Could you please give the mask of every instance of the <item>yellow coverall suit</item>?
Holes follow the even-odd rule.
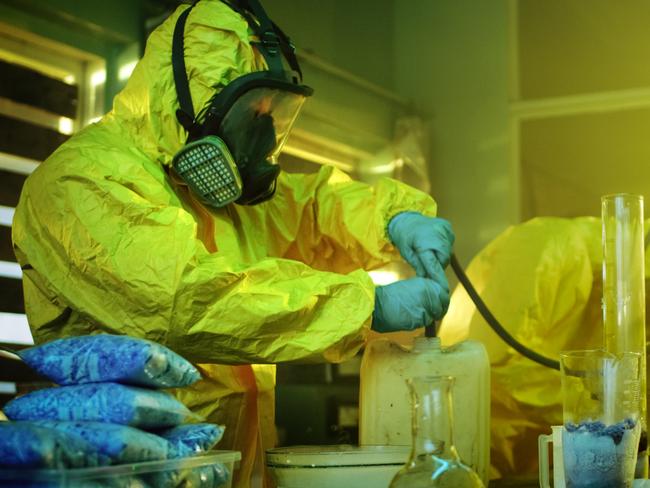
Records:
[[[243,458],[236,487],[248,488],[254,464],[262,467],[264,449],[274,446],[274,363],[289,361],[342,361],[355,355],[368,335],[374,303],[374,286],[366,271],[400,258],[385,234],[388,221],[399,212],[410,210],[434,217],[437,206],[431,197],[391,179],[383,179],[373,187],[355,181],[329,166],[312,175],[281,174],[274,199],[256,206],[231,205],[209,212],[168,174],[173,155],[182,148],[187,135],[174,116],[178,107],[171,65],[172,36],[177,17],[188,5],[183,5],[149,37],[145,53],[124,89],[115,99],[113,109],[99,122],[83,129],[52,154],[26,181],[13,222],[14,251],[23,269],[27,318],[37,344],[60,337],[102,332],[135,336],[157,341],[199,365],[204,380],[176,393],[181,400],[207,419],[228,427],[219,448],[241,450]],[[220,1],[203,0],[190,12],[185,31],[185,57],[195,112],[199,113],[214,94],[238,76],[263,68],[262,58],[251,45],[246,21]]]

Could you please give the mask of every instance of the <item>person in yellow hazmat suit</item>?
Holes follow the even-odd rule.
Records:
[[[602,259],[601,222],[599,218],[585,217],[575,219],[553,218],[537,218],[509,228],[490,243],[473,259],[467,270],[467,275],[492,313],[517,341],[547,358],[559,359],[559,351],[602,347],[603,331],[601,306],[602,290]],[[492,478],[537,473],[538,465],[537,439],[540,434],[549,434],[551,425],[563,425],[560,373],[525,358],[502,341],[483,319],[462,287],[458,287],[452,296],[450,310],[441,324],[440,335],[443,343],[450,344],[468,338],[482,342],[487,348],[491,364],[491,450]]]
[[[302,104],[313,90],[302,84],[301,73],[289,40],[269,18],[257,0],[230,1],[202,0],[192,6],[183,5],[150,35],[144,54],[123,91],[115,98],[112,112],[68,140],[27,179],[14,217],[13,234],[14,250],[23,270],[26,310],[35,341],[100,332],[131,335],[160,342],[197,364],[204,379],[176,395],[202,417],[227,426],[220,448],[240,450],[243,456],[235,486],[247,488],[254,473],[262,471],[264,449],[274,446],[274,363],[289,361],[344,361],[357,353],[371,329],[381,332],[415,329],[443,316],[450,300],[445,272],[454,238],[449,222],[436,218],[436,205],[431,197],[387,177],[372,187],[353,180],[330,166],[313,175],[282,174],[274,161]],[[401,256],[415,268],[417,277],[376,288],[366,271],[396,260]]]

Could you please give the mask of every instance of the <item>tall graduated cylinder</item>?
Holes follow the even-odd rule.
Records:
[[[647,373],[646,350],[645,303],[644,217],[642,196],[629,194],[615,194],[602,196],[603,282],[603,310],[605,347],[607,351],[616,354],[632,352],[641,354],[641,385],[640,412],[642,429],[647,433],[647,394],[646,383]],[[641,453],[637,471],[637,477],[647,477],[647,453]]]
[[[489,447],[490,391],[489,360],[484,345],[475,341],[464,341],[448,348],[441,347],[440,338],[421,337],[416,339],[412,348],[405,348],[387,339],[379,339],[369,343],[364,354],[361,371],[360,412],[360,444],[365,445],[395,445],[410,446],[412,442],[412,429],[410,397],[406,380],[419,376],[435,375],[455,377],[453,416],[456,447],[462,461],[476,472],[487,487],[489,474]]]

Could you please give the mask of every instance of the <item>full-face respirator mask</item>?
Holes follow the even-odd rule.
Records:
[[[258,0],[240,0],[226,3],[245,18],[259,42],[255,43],[266,62],[268,70],[246,74],[235,79],[213,98],[204,113],[203,120],[199,121],[194,113],[184,59],[184,31],[187,18],[194,6],[187,8],[178,18],[173,37],[172,61],[175,85],[180,107],[175,115],[188,133],[187,144],[173,157],[172,168],[204,205],[213,208],[220,208],[234,202],[243,205],[253,205],[266,201],[274,195],[280,170],[277,158],[305,99],[313,93],[312,89],[300,83],[302,76],[293,47],[288,38],[268,17]],[[285,71],[283,57],[292,71]]]

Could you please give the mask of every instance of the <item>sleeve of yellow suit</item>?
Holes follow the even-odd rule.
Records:
[[[281,246],[280,252],[285,256],[305,262],[316,268],[346,272],[359,268],[369,270],[400,258],[398,253],[387,238],[386,227],[391,217],[403,211],[417,211],[429,216],[436,216],[436,204],[430,196],[393,179],[383,177],[373,186],[353,180],[344,173],[330,166],[324,166],[317,174],[283,174],[280,179],[278,192],[266,211],[266,220],[272,222],[270,237],[275,245]]]
[[[280,257],[243,263],[226,252],[209,253],[196,237],[196,223],[191,214],[176,205],[163,202],[160,181],[153,181],[143,168],[137,174],[100,177],[100,164],[85,169],[79,164],[76,176],[68,173],[65,150],[57,155],[58,164],[46,165],[30,177],[23,192],[14,227],[15,250],[22,264],[27,265],[26,277],[35,272],[43,282],[38,285],[73,313],[73,318],[56,331],[30,320],[39,337],[82,334],[92,330],[129,334],[160,341],[195,362],[252,363],[291,361],[340,361],[358,352],[369,328],[374,302],[374,286],[367,273],[360,269],[344,274],[319,270],[297,260]],[[350,255],[360,263],[380,259],[381,247],[386,245],[381,218],[391,207],[390,201],[399,194],[400,184],[386,183],[386,193],[342,178],[340,184],[331,180],[332,171],[304,181],[320,194],[316,200],[322,208],[315,221],[320,225],[306,240],[329,241],[351,251]],[[284,193],[284,204],[291,202],[294,213],[315,212],[315,206],[294,203],[309,191],[299,186],[301,178],[289,178],[293,191]],[[260,211],[275,223],[268,230],[279,229],[279,222],[290,222],[295,214],[273,214],[273,208]],[[301,227],[288,240],[299,242]],[[371,236],[364,245],[364,234],[373,228]]]

